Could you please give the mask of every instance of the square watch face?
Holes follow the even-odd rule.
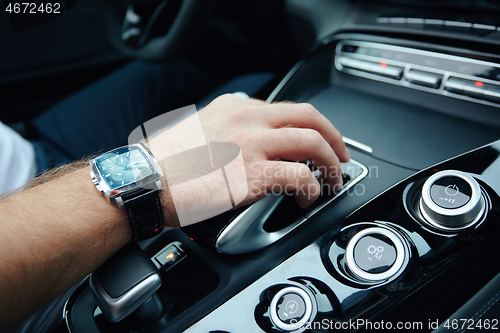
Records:
[[[96,159],[96,165],[102,178],[107,184],[111,191],[121,187],[129,185],[137,181],[139,181],[153,174],[154,173],[154,169],[149,160],[143,152],[142,150],[136,147],[124,147],[104,155]]]

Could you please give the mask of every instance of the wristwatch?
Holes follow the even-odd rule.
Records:
[[[152,237],[160,233],[163,228],[164,221],[159,194],[162,189],[160,180],[163,175],[161,167],[148,148],[140,143],[117,148],[90,160],[90,173],[92,180],[96,187],[111,204],[116,204],[127,212],[134,238],[140,240]]]

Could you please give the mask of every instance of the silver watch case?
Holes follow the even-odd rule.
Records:
[[[158,162],[149,149],[143,143],[139,143],[117,148],[100,155],[97,157],[89,161],[90,167],[91,168],[90,175],[95,186],[111,204],[117,204],[120,208],[124,209],[122,195],[129,193],[139,188],[156,189],[160,192],[162,191],[161,181],[161,177],[163,177],[163,172]],[[154,170],[153,174],[133,183],[119,187],[112,191],[100,173],[96,163],[97,159],[104,155],[111,154],[120,149],[125,147],[135,147],[143,151],[146,157],[150,162]]]

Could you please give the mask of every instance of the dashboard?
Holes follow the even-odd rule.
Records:
[[[476,102],[500,108],[500,68],[497,64],[473,59],[414,49],[367,42],[342,41],[337,44],[335,60],[335,66],[339,71],[389,83],[402,85],[410,88]]]
[[[82,283],[67,301],[64,314],[69,332],[309,332],[405,329],[412,331],[449,331],[456,322],[473,328],[498,329],[500,274],[498,245],[500,204],[500,60],[498,55],[481,47],[462,47],[459,43],[436,42],[439,34],[442,41],[462,37],[473,46],[477,38],[489,38],[492,46],[499,42],[496,21],[443,17],[428,17],[413,10],[370,10],[372,4],[337,2],[344,19],[324,37],[320,18],[315,28],[321,40],[269,93],[267,101],[291,100],[311,103],[338,127],[352,152],[352,162],[343,165],[344,186],[341,192],[324,196],[308,211],[297,207],[291,197],[267,198],[251,207],[228,213],[181,230],[167,229],[157,237],[120,251]],[[292,13],[305,5],[297,1],[286,2]],[[347,13],[354,6],[356,11]]]

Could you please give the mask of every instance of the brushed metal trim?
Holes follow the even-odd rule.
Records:
[[[266,102],[270,103],[273,102],[276,97],[281,91],[282,89],[288,82],[303,64],[305,62],[303,61],[298,61],[280,82],[272,92],[266,100]]]
[[[118,322],[120,321],[129,315],[152,296],[161,286],[161,279],[159,274],[155,273],[142,281],[123,295],[117,298],[111,297],[104,289],[98,280],[95,279],[92,273],[89,280],[89,287],[101,310],[108,320],[112,322]]]
[[[368,170],[365,165],[362,164],[356,161],[351,159],[349,162],[355,165],[361,169],[361,174],[358,175],[350,181],[347,185],[343,187],[339,193],[330,200],[327,202],[319,206],[315,209],[306,215],[307,220],[316,214],[325,207],[331,203],[358,183],[364,178],[368,175]]]
[[[458,230],[466,228],[475,223],[482,217],[485,210],[485,201],[480,187],[476,180],[471,176],[463,172],[455,170],[445,170],[436,173],[428,178],[423,185],[421,197],[419,205],[421,213],[425,220],[433,226],[445,230]],[[465,205],[458,208],[449,209],[438,206],[431,198],[431,188],[435,181],[444,177],[457,177],[466,181],[471,188],[472,192],[471,198]]]
[[[411,69],[404,75],[406,79],[407,80],[412,83],[419,82],[421,83],[419,84],[427,84],[431,86],[431,88],[438,88],[440,84],[440,82],[443,76],[442,75],[426,72],[420,71],[413,69]]]
[[[376,62],[357,59],[350,57],[343,56],[339,56],[339,64],[343,67],[370,72],[380,75],[384,75],[396,79],[400,79],[403,73],[404,67],[400,67],[392,66],[382,67]]]
[[[393,51],[402,52],[448,60],[458,61],[464,63],[468,63],[496,68],[500,71],[500,65],[495,63],[458,56],[449,55],[441,53],[385,44],[370,42],[355,41],[346,39],[338,42],[336,46],[334,64],[335,68],[341,72],[386,83],[402,86],[431,93],[495,107],[500,109],[500,104],[483,99],[468,96],[447,91],[444,88],[449,76],[470,80],[480,81],[489,84],[499,86],[500,90],[500,82],[493,80],[446,70],[415,64],[410,64],[406,62],[368,55],[347,53],[341,51],[343,45],[349,45],[379,49]],[[441,85],[436,89],[412,83],[406,80],[404,76],[399,80],[342,66],[339,60],[340,56],[369,61],[383,62],[393,66],[408,67],[406,72],[410,69],[414,69],[433,73],[443,75]]]
[[[482,204],[482,208],[476,218],[469,223],[462,226],[452,227],[454,228],[444,226],[438,223],[427,214],[424,209],[422,199],[419,200],[419,212],[424,221],[437,228],[446,231],[459,231],[464,230],[476,224],[481,220],[483,220],[484,214],[487,208],[487,202],[483,194],[481,200]]]
[[[373,149],[369,146],[347,137],[343,136],[343,140],[345,144],[346,144],[364,151],[370,154],[373,154]]]

